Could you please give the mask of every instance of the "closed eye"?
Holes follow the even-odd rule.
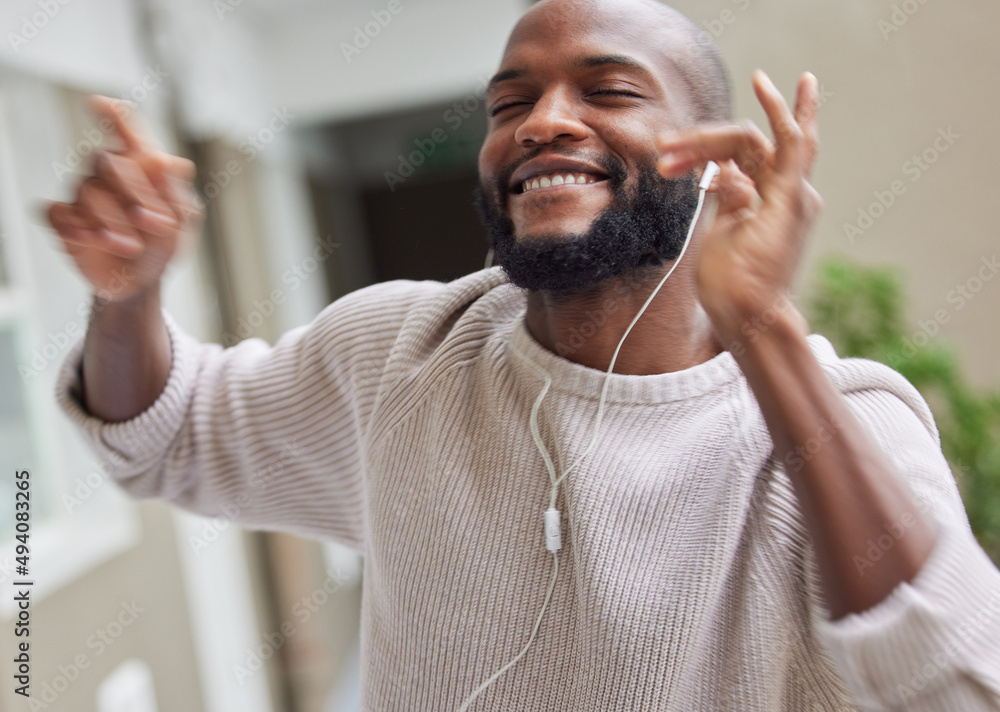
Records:
[[[639,99],[643,98],[642,95],[631,91],[614,89],[601,89],[590,92],[588,96],[615,96],[636,98]],[[493,117],[506,109],[531,103],[523,101],[514,101],[495,107],[489,111],[489,116]]]
[[[496,116],[500,112],[512,107],[522,105],[529,103],[530,102],[512,102],[495,107],[489,111],[489,116],[492,117]]]
[[[600,95],[623,96],[638,98],[642,98],[641,95],[631,91],[607,89],[592,91],[589,95]]]

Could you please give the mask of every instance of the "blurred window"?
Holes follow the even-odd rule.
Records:
[[[89,290],[73,275],[54,238],[37,225],[40,218],[26,213],[44,197],[64,199],[73,176],[60,177],[52,170],[87,119],[82,94],[0,68],[0,464],[4,469],[0,482],[0,583],[15,577],[15,471],[30,471],[29,579],[35,581],[35,600],[51,594],[101,563],[138,543],[140,533],[136,508],[108,482],[106,471],[86,448],[54,401],[54,386],[59,367],[87,325],[79,305],[89,306]],[[0,597],[0,616],[10,614],[11,602]]]

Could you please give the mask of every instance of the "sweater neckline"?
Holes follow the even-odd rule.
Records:
[[[728,384],[743,375],[732,355],[726,350],[711,359],[684,370],[654,375],[629,375],[613,373],[609,380],[606,401],[611,402],[640,403],[660,403],[698,397]],[[552,389],[584,398],[598,400],[606,377],[606,372],[573,362],[547,349],[535,340],[526,326],[526,310],[514,320],[510,341],[516,349],[508,349],[508,362],[520,381],[543,383],[543,377],[535,366],[543,368],[552,378]],[[533,365],[520,356],[516,351],[530,359]]]

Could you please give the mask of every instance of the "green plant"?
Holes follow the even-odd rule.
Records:
[[[942,450],[955,472],[972,528],[981,544],[994,561],[1000,565],[1000,392],[978,392],[963,379],[955,352],[943,344],[930,340],[924,331],[908,333],[904,315],[901,278],[890,269],[865,267],[837,257],[821,263],[816,293],[809,307],[811,327],[828,338],[841,356],[862,357],[883,362],[898,371],[920,391],[931,406],[941,436]]]

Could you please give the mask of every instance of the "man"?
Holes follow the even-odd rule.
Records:
[[[50,221],[99,296],[116,269],[131,276],[127,286],[97,299],[86,339],[68,357],[60,377],[59,401],[101,452],[124,459],[115,479],[134,496],[163,498],[206,516],[239,499],[241,524],[339,540],[365,554],[362,685],[364,709],[671,710],[1000,710],[1000,574],[975,542],[924,400],[896,372],[870,361],[841,361],[789,303],[790,283],[820,200],[808,181],[817,146],[815,78],[802,76],[793,112],[764,74],[754,75],[754,87],[775,135],[773,143],[749,123],[730,123],[727,82],[718,55],[681,16],[656,2],[544,0],[528,11],[513,31],[486,98],[490,127],[480,155],[480,207],[499,265],[449,283],[395,281],[360,290],[328,306],[313,323],[285,334],[273,348],[253,339],[226,351],[187,336],[159,306],[159,280],[188,224],[190,163],[151,151],[106,101],[97,104],[118,125],[126,149],[102,156],[73,204],[53,204]],[[689,253],[677,262],[698,202],[698,182],[708,160],[722,166],[709,199],[715,218],[699,221]],[[623,342],[627,327],[670,268],[676,269]],[[562,535],[541,523],[548,508],[560,512]]]

